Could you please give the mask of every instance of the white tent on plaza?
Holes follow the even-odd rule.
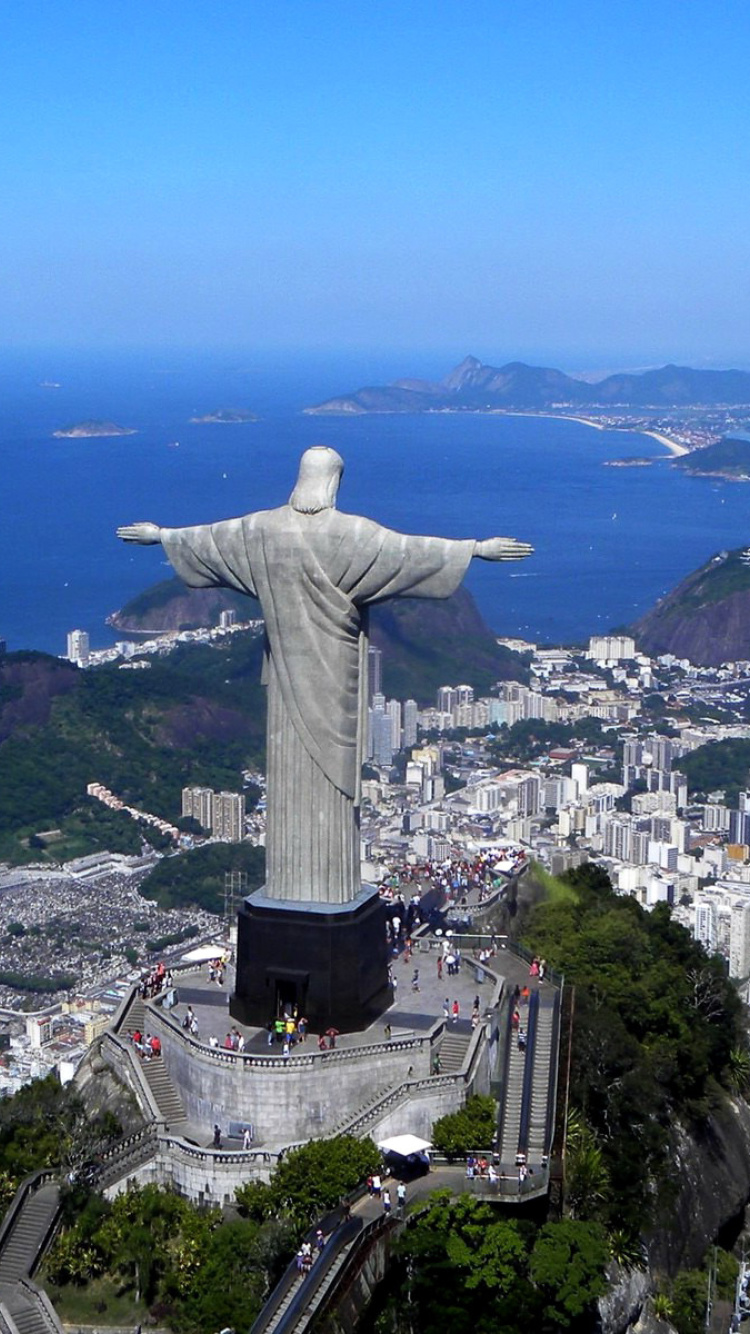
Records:
[[[196,963],[205,962],[222,957],[226,953],[228,948],[226,944],[203,945],[192,950],[181,956],[181,963]]]
[[[432,1148],[432,1143],[410,1134],[403,1134],[381,1142],[377,1145],[383,1153],[392,1153],[404,1158],[425,1153]]]

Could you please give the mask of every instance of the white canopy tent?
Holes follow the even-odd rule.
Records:
[[[414,1155],[424,1154],[432,1148],[432,1143],[410,1134],[403,1134],[378,1143],[379,1149],[385,1153],[392,1153],[405,1158]]]

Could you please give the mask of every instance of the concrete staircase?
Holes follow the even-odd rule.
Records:
[[[48,1310],[40,1294],[18,1282],[8,1289],[0,1284],[0,1298],[13,1326],[19,1334],[58,1334],[59,1327]]]
[[[470,1035],[452,1032],[446,1029],[439,1050],[441,1074],[451,1074],[460,1071],[463,1065],[470,1042]]]
[[[173,1130],[187,1121],[182,1100],[168,1072],[162,1055],[154,1058],[141,1060],[140,1064],[143,1075],[150,1088],[162,1120]],[[149,1025],[149,1016],[141,998],[136,996],[132,1002],[120,1031],[123,1038],[128,1033],[138,1029],[145,1038]]]
[[[16,1334],[60,1334],[60,1326],[47,1299],[29,1280],[42,1255],[55,1226],[60,1204],[58,1186],[47,1182],[24,1198],[0,1247],[0,1303],[4,1317],[3,1324]]]
[[[503,1102],[502,1140],[500,1146],[500,1157],[502,1164],[515,1165],[519,1144],[524,1077],[525,1071],[526,1051],[519,1051],[515,1031],[511,1036],[511,1044]]]
[[[543,1155],[549,1152],[549,1128],[547,1124],[548,1117],[550,1076],[553,1064],[554,1005],[552,995],[548,1004],[541,1003],[538,1013],[530,1106],[527,1159],[530,1164],[539,1164]]]
[[[42,1186],[25,1200],[0,1253],[0,1284],[14,1283],[30,1275],[36,1263],[40,1247],[52,1228],[59,1208],[59,1192],[56,1185],[49,1183]]]

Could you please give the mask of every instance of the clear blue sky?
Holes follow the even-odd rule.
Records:
[[[6,0],[0,9],[0,343],[427,350],[454,361],[469,351],[489,361],[515,356],[579,369],[656,364],[669,359],[697,364],[750,365],[750,78],[750,6],[742,0],[307,0]]]

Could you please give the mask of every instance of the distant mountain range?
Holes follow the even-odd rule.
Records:
[[[637,374],[613,374],[593,384],[558,370],[512,362],[500,368],[487,366],[469,355],[439,383],[404,378],[386,386],[365,387],[305,409],[311,415],[340,415],[376,413],[415,413],[452,410],[522,409],[526,410],[573,409],[600,407],[615,408],[739,406],[750,405],[750,373],[737,370],[700,370],[671,365]]]

